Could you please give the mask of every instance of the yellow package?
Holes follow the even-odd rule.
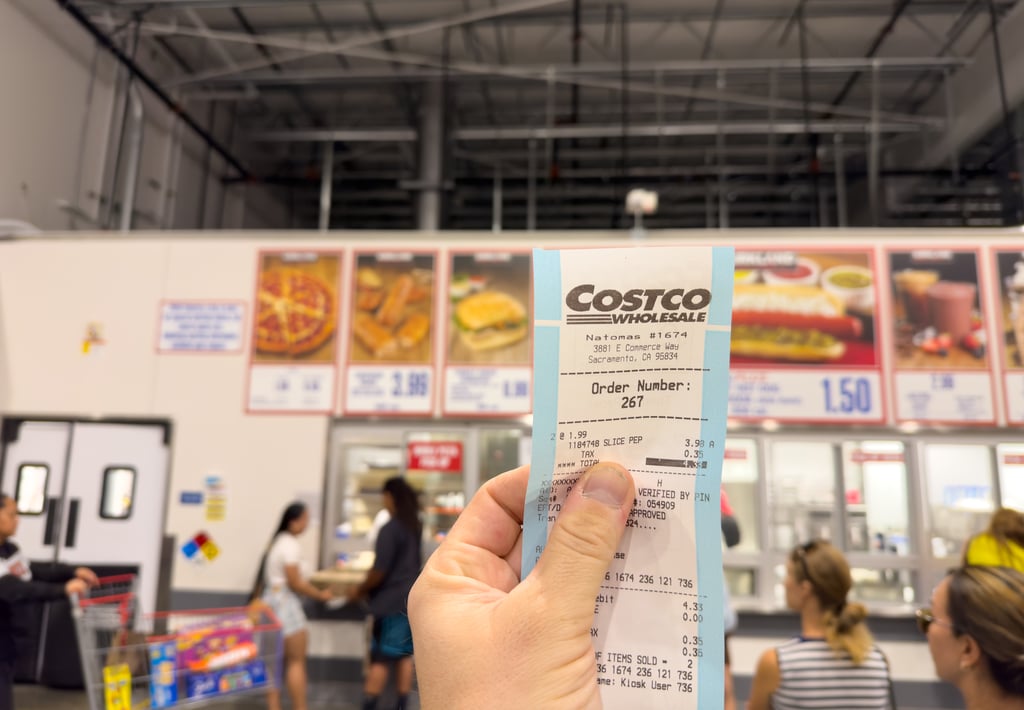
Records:
[[[104,667],[103,672],[105,704],[106,710],[131,710],[131,686],[132,678],[128,664],[118,664]]]

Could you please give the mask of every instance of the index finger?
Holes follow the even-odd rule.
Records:
[[[448,535],[447,540],[476,547],[502,558],[506,557],[514,548],[522,532],[523,513],[531,466],[525,465],[502,474],[490,480],[480,488],[460,515]]]

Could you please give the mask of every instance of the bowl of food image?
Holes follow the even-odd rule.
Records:
[[[765,283],[775,285],[803,285],[812,286],[817,284],[821,273],[821,268],[817,262],[807,258],[800,257],[793,266],[784,266],[761,269],[761,277]]]
[[[874,278],[872,272],[866,268],[854,265],[838,265],[825,270],[821,276],[821,287],[826,291],[840,298],[849,310],[869,313],[873,311],[875,300]]]

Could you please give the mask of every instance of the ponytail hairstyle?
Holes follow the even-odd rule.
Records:
[[[978,644],[993,679],[1004,692],[1014,698],[1024,698],[1024,573],[1012,568],[988,566],[967,566],[953,571],[949,577],[947,613],[957,637],[967,634]]]
[[[289,529],[291,523],[300,518],[306,511],[306,504],[297,501],[290,504],[285,508],[278,526],[261,558],[260,564],[250,594],[250,601],[257,599],[262,595],[267,558],[271,547],[278,536]]]
[[[849,566],[841,552],[829,543],[822,540],[815,540],[794,548],[790,555],[796,580],[809,582],[823,612],[826,641],[838,656],[844,652],[849,655],[855,665],[859,665],[865,660],[873,645],[873,639],[866,625],[867,609],[860,603],[847,601],[847,596],[853,584]]]
[[[413,534],[419,540],[422,533],[422,523],[420,519],[420,507],[417,492],[401,477],[394,477],[389,479],[384,483],[383,490],[389,494],[394,502],[395,510],[394,518]]]

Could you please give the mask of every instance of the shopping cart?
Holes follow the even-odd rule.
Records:
[[[248,694],[263,693],[280,685],[283,638],[280,623],[269,608],[260,604],[249,607],[148,613],[139,613],[135,575],[102,578],[86,595],[72,596],[72,611],[90,710],[122,710],[206,705]]]

